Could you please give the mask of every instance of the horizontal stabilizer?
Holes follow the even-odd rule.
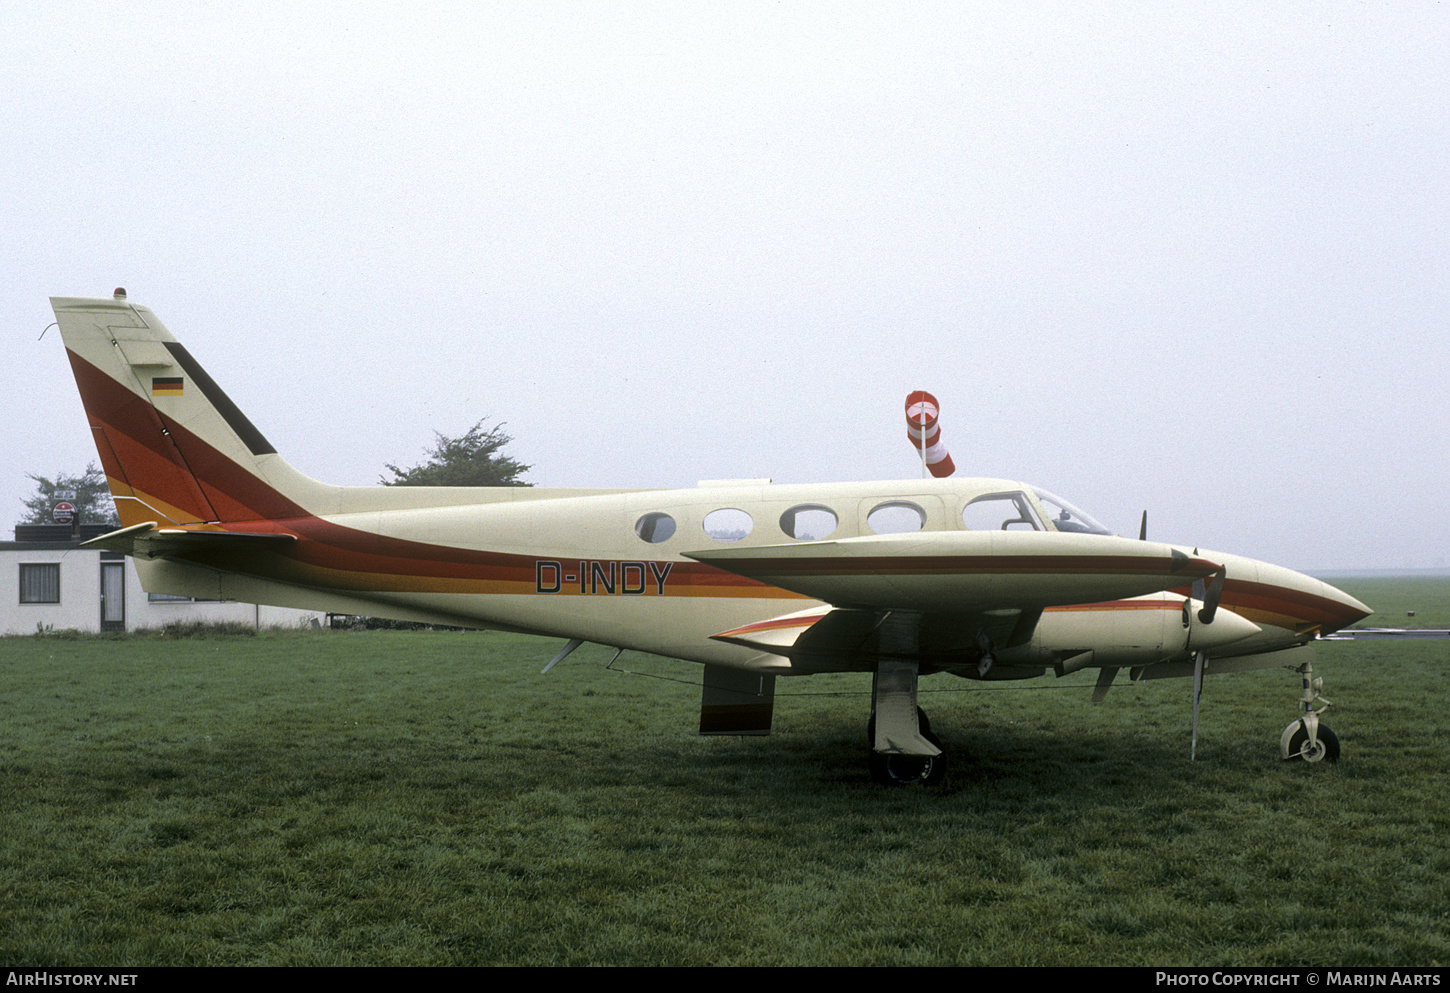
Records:
[[[245,548],[280,550],[298,541],[296,536],[290,534],[219,531],[197,531],[158,527],[157,522],[146,522],[117,530],[84,542],[81,547],[96,547],[129,555],[155,558],[163,556],[204,554],[217,551],[233,551]]]

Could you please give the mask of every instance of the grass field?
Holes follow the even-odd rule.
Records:
[[[1416,628],[1450,628],[1450,577],[1344,577],[1322,576],[1325,580],[1374,608],[1375,613],[1357,625],[1368,627]]]
[[[538,671],[558,645],[498,633],[263,633],[253,638],[0,639],[0,697],[7,717],[0,743],[0,962],[28,965],[273,964],[856,964],[1443,965],[1450,961],[1450,798],[1445,707],[1450,655],[1440,642],[1323,644],[1319,666],[1345,756],[1335,767],[1279,762],[1278,735],[1295,714],[1298,678],[1280,669],[1208,681],[1197,763],[1188,762],[1189,692],[1186,680],[1117,687],[1100,707],[1088,702],[1090,676],[986,687],[939,676],[925,681],[923,702],[955,763],[940,789],[880,790],[864,772],[867,677],[823,677],[782,683],[771,738],[696,738],[698,667],[628,655],[619,664],[660,678],[606,671],[604,650],[585,647],[545,677]]]

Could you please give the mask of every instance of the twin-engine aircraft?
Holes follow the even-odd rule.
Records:
[[[1041,489],[1004,479],[939,479],[775,487],[764,480],[704,483],[692,490],[346,487],[321,484],[293,470],[152,312],[117,292],[110,298],[51,299],[123,527],[88,544],[132,555],[145,590],[567,638],[561,657],[584,641],[703,663],[701,734],[765,734],[771,725],[776,677],[840,671],[873,674],[870,771],[882,783],[940,781],[945,768],[941,745],[916,703],[919,676],[942,672],[974,680],[1007,680],[1098,669],[1097,699],[1123,667],[1140,679],[1288,666],[1303,672],[1302,715],[1284,732],[1282,754],[1311,761],[1338,756],[1338,742],[1318,718],[1311,641],[1369,615],[1361,602],[1309,576],[1240,556],[1114,536],[1075,506]]]

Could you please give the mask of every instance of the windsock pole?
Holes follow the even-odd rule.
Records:
[[[941,439],[938,421],[939,405],[935,397],[924,391],[917,390],[909,394],[906,400],[906,418],[908,425],[908,438],[919,451],[922,459],[924,479],[928,472],[939,479],[949,476],[955,471],[954,464]]]
[[[924,405],[919,405],[919,427],[918,431],[919,435],[918,445],[921,462],[921,472],[923,480],[929,476],[926,453],[926,417]]]

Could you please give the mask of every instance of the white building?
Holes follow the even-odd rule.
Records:
[[[172,621],[239,622],[259,627],[298,626],[326,618],[319,612],[225,601],[199,601],[188,598],[144,592],[131,559],[118,553],[78,547],[80,542],[111,529],[103,526],[83,526],[78,534],[67,526],[16,526],[16,541],[0,542],[0,634],[32,634],[44,629],[75,629],[94,632],[159,628]]]

